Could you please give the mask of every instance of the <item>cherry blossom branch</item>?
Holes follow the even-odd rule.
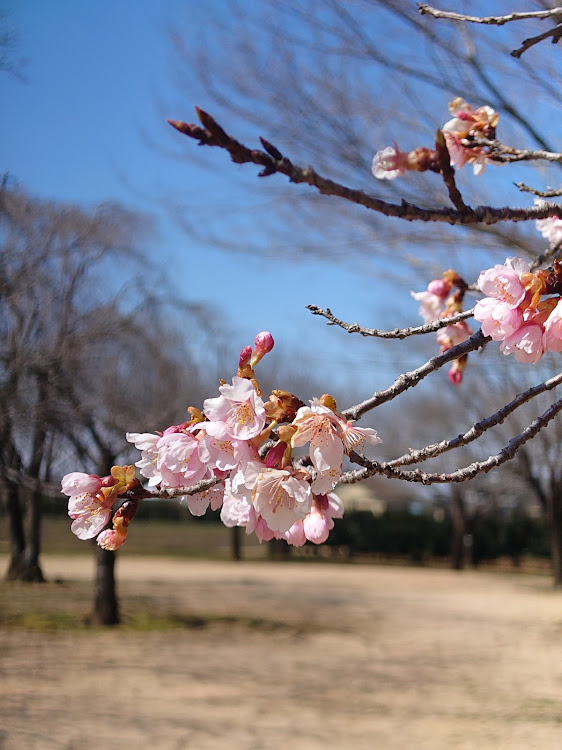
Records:
[[[448,191],[449,197],[452,203],[459,212],[464,213],[472,210],[464,201],[455,181],[455,169],[451,166],[450,155],[442,131],[438,130],[436,136],[436,147],[438,158],[438,162],[442,178]]]
[[[194,485],[178,488],[164,488],[157,490],[150,490],[140,485],[135,486],[133,489],[125,493],[122,497],[138,500],[145,499],[171,499],[184,496],[190,496],[207,490],[224,480],[224,478],[213,477],[208,479],[201,480]]]
[[[479,438],[483,433],[492,427],[502,423],[511,414],[518,408],[537,396],[556,387],[562,383],[562,373],[561,373],[519,394],[510,402],[490,416],[476,423],[465,433],[453,439],[441,441],[418,450],[411,450],[406,454],[388,462],[388,466],[394,467],[409,465],[433,458],[446,452],[468,444]]]
[[[356,420],[369,411],[393,399],[408,389],[415,386],[428,375],[448,363],[470,352],[483,347],[490,339],[479,330],[464,342],[453,347],[441,354],[434,356],[421,366],[413,371],[401,374],[390,387],[382,391],[376,392],[368,399],[347,409],[343,413],[346,418]]]
[[[517,182],[519,183],[514,183],[517,188],[523,192],[527,192],[541,198],[545,198],[562,197],[562,188],[556,189],[551,189],[542,191],[531,187],[522,182]]]
[[[325,317],[328,321],[327,325],[335,325],[345,330],[350,334],[357,333],[365,337],[374,337],[390,339],[403,339],[413,335],[420,335],[437,331],[454,323],[467,319],[473,315],[473,309],[445,318],[434,320],[419,326],[400,329],[398,328],[388,331],[360,326],[358,323],[347,323],[335,317],[329,308],[323,309],[314,305],[307,305],[307,309],[314,315],[319,315]]]
[[[521,47],[511,52],[510,55],[516,58],[520,58],[523,53],[533,46],[547,38],[552,37],[552,43],[555,44],[559,41],[562,36],[562,24],[558,24],[558,25],[536,36],[523,40]],[[559,13],[561,9],[557,9]]]
[[[340,481],[344,483],[354,483],[376,474],[382,474],[391,479],[399,479],[405,481],[416,482],[428,485],[438,483],[458,483],[470,480],[480,473],[486,473],[512,459],[520,448],[531,439],[557,415],[562,409],[562,398],[552,405],[541,416],[537,418],[521,433],[510,441],[498,454],[494,455],[483,461],[474,462],[467,466],[450,473],[431,473],[418,470],[402,470],[394,468],[387,462],[378,462],[369,460],[355,453],[350,453],[350,459],[364,468],[343,474]]]
[[[430,15],[435,18],[453,20],[480,24],[495,25],[500,26],[512,21],[530,19],[544,19],[552,17],[562,13],[562,7],[541,11],[513,12],[503,16],[476,17],[449,11],[444,11],[436,9],[424,3],[418,3],[418,8],[421,15]]]
[[[530,263],[530,270],[533,271],[551,260],[556,257],[562,248],[562,243],[554,243],[543,253]]]
[[[554,152],[542,149],[535,150],[529,149],[520,149],[508,146],[495,139],[476,138],[469,142],[463,141],[463,145],[467,148],[485,146],[494,150],[490,157],[499,162],[504,163],[511,163],[523,161],[542,160],[553,162],[562,162],[562,152]]]
[[[248,148],[226,133],[209,114],[200,109],[195,108],[203,127],[179,121],[168,121],[176,130],[198,141],[200,145],[215,146],[227,150],[233,162],[241,164],[246,163],[253,163],[263,167],[258,176],[265,177],[279,172],[287,176],[291,182],[307,184],[314,187],[322,194],[338,197],[382,214],[411,221],[440,222],[456,225],[467,225],[479,223],[493,224],[503,221],[523,221],[541,219],[557,215],[558,207],[548,205],[536,207],[520,208],[480,206],[463,211],[448,208],[426,209],[404,201],[399,205],[380,200],[360,190],[352,189],[319,175],[312,166],[304,168],[295,165],[274,146],[262,138],[260,139],[265,151]]]

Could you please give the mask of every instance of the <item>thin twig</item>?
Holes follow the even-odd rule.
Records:
[[[533,150],[529,149],[520,149],[513,147],[507,146],[495,139],[478,138],[479,137],[470,140],[464,139],[461,144],[467,148],[474,148],[484,146],[493,149],[493,153],[489,157],[499,163],[511,163],[523,161],[539,160],[543,160],[551,162],[562,162],[562,153],[549,151],[544,149]]]
[[[562,242],[552,244],[544,253],[543,253],[537,257],[529,264],[530,271],[533,271],[541,266],[542,266],[556,258],[562,249]]]
[[[464,214],[472,209],[464,202],[455,180],[455,171],[451,164],[449,151],[442,131],[438,130],[436,136],[436,147],[440,172],[448,192],[450,200],[457,210]]]
[[[514,183],[517,188],[523,192],[530,193],[541,198],[545,198],[562,197],[562,188],[556,189],[550,189],[541,191],[535,188],[529,186],[522,182]]]
[[[510,55],[516,58],[520,58],[523,53],[533,46],[546,39],[552,37],[552,43],[555,44],[559,41],[562,36],[562,24],[558,24],[558,25],[539,35],[523,40],[521,47],[512,51]]]
[[[444,440],[417,450],[411,450],[406,454],[388,462],[388,465],[394,468],[417,463],[432,458],[459,447],[467,445],[481,436],[484,432],[493,427],[504,422],[504,420],[518,408],[544,392],[552,390],[562,383],[562,373],[561,373],[519,394],[510,402],[490,416],[476,423],[465,433],[449,440]]]
[[[307,309],[309,309],[313,315],[319,315],[325,317],[328,321],[328,325],[335,325],[345,330],[349,333],[357,333],[365,337],[373,337],[389,339],[402,339],[414,335],[420,335],[437,331],[447,326],[466,319],[472,317],[474,310],[471,309],[446,318],[436,319],[425,324],[419,326],[400,329],[398,328],[388,331],[364,327],[356,323],[347,323],[335,317],[329,308],[323,309],[314,305],[307,305]]]
[[[342,413],[349,419],[357,420],[367,412],[394,398],[406,390],[417,385],[424,378],[449,362],[484,346],[491,339],[482,334],[481,329],[464,342],[455,346],[441,354],[437,355],[415,370],[400,375],[389,388],[375,393],[368,399],[347,409]]]
[[[515,12],[502,16],[494,16],[482,17],[470,16],[454,12],[438,10],[424,3],[418,3],[418,8],[421,15],[427,14],[439,19],[446,19],[480,24],[495,25],[500,26],[512,21],[531,19],[545,19],[556,15],[562,12],[562,7],[541,11]]]
[[[314,187],[322,194],[338,197],[382,214],[396,217],[410,221],[441,222],[452,224],[468,225],[478,223],[493,224],[503,221],[524,221],[542,219],[555,215],[556,207],[546,205],[538,207],[520,208],[480,206],[463,212],[451,208],[425,209],[404,201],[399,205],[380,200],[360,190],[352,189],[321,176],[311,166],[304,168],[296,166],[286,157],[279,159],[260,149],[249,149],[227,134],[214,120],[211,116],[197,108],[197,113],[205,128],[179,121],[169,121],[172,126],[180,132],[198,141],[200,145],[216,146],[227,150],[235,163],[254,163],[264,168],[258,175],[264,177],[278,172],[286,175],[291,182],[308,184]],[[268,144],[272,150],[276,148]]]
[[[389,478],[425,484],[446,483],[458,483],[466,481],[481,473],[486,473],[512,459],[520,448],[531,439],[557,415],[562,409],[562,399],[552,405],[517,436],[511,440],[498,454],[494,455],[483,461],[474,462],[467,466],[450,473],[431,473],[418,470],[404,470],[393,468],[389,463],[372,461],[365,458],[355,453],[350,453],[350,459],[354,462],[362,465],[363,469],[344,473],[340,481],[344,483],[353,483],[377,474],[382,474]]]

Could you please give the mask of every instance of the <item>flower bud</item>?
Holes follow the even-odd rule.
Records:
[[[337,408],[335,399],[329,394],[323,394],[319,399],[319,403],[323,406],[328,408],[335,412]]]
[[[249,344],[241,350],[239,358],[239,367],[242,368],[246,366],[249,362],[251,357],[252,352],[252,348]]]
[[[274,340],[271,333],[266,331],[257,334],[254,344],[255,344],[250,362],[250,366],[253,367],[262,359],[265,354],[272,350],[274,344]]]
[[[428,284],[427,291],[437,296],[443,300],[447,297],[451,289],[451,283],[444,279],[435,279]]]

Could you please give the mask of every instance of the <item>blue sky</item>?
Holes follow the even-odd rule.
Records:
[[[165,208],[166,196],[178,197],[195,218],[201,202],[214,205],[218,219],[229,221],[222,207],[232,206],[233,194],[245,201],[237,185],[241,170],[254,180],[255,169],[231,166],[224,154],[198,152],[197,146],[172,130],[165,122],[165,117],[194,120],[193,101],[180,101],[171,81],[169,27],[180,12],[193,9],[193,23],[204,23],[204,13],[197,15],[198,4],[179,0],[51,0],[20,0],[5,4],[20,38],[19,54],[27,59],[24,83],[3,73],[0,77],[0,92],[3,114],[0,120],[0,170],[15,176],[28,191],[41,197],[88,204],[114,199],[156,216],[157,233],[147,247],[154,260],[171,273],[171,293],[218,306],[240,348],[251,341],[257,330],[270,329],[288,358],[295,347],[307,352],[313,368],[326,369],[335,354],[338,364],[330,369],[341,378],[358,368],[382,372],[381,386],[386,385],[387,370],[369,342],[355,340],[310,315],[304,307],[308,302],[330,307],[343,318],[374,325],[365,314],[373,308],[373,280],[320,261],[289,261],[281,257],[232,254],[196,242],[182,231]],[[273,272],[281,295],[273,292],[266,280]],[[165,152],[184,153],[184,161],[168,157]]]
[[[353,271],[345,265],[348,248],[342,242],[340,266],[295,255],[293,247],[270,254],[268,237],[261,235],[245,205],[254,203],[254,215],[275,199],[275,186],[285,182],[282,176],[267,178],[261,208],[247,188],[256,181],[255,167],[232,165],[222,151],[201,148],[170,128],[165,118],[193,120],[196,103],[214,112],[214,104],[195,87],[180,94],[173,84],[174,68],[168,31],[180,18],[192,37],[203,32],[216,4],[184,0],[7,0],[4,4],[20,37],[19,54],[27,59],[24,82],[0,73],[0,173],[10,172],[30,192],[41,197],[92,205],[112,199],[154,216],[156,233],[146,239],[146,248],[156,264],[170,274],[170,296],[205,302],[219,311],[237,349],[247,344],[259,330],[270,329],[277,342],[277,349],[289,362],[296,350],[306,353],[308,367],[326,375],[327,387],[352,377],[368,392],[384,386],[403,369],[422,363],[425,354],[418,348],[412,356],[409,344],[399,341],[382,343],[350,336],[310,315],[305,306],[309,303],[331,308],[339,318],[385,328],[417,322],[416,307],[405,286],[399,291],[399,316],[393,317],[387,300],[396,300],[396,288],[386,287],[370,273]],[[222,235],[264,246],[264,254],[242,254],[217,248],[194,239],[180,228],[169,207],[181,203],[185,217],[195,224],[220,226]],[[244,9],[257,7],[258,0],[245,0]],[[434,354],[433,341],[426,341],[425,353]],[[260,131],[252,134],[269,136],[266,121]],[[235,33],[244,33],[232,18]],[[440,105],[446,118],[445,99]],[[383,188],[373,185],[375,195]]]

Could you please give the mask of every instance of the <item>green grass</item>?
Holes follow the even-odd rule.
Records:
[[[159,556],[174,556],[184,558],[201,558],[223,560],[230,559],[231,530],[218,523],[203,522],[190,518],[176,521],[146,520],[135,519],[130,527],[125,549],[131,554],[137,554]],[[42,521],[42,552],[46,554],[91,555],[93,542],[81,541],[70,530],[70,520],[65,516],[45,516]],[[267,557],[267,545],[260,545],[255,536],[248,536],[241,532],[244,558],[255,559]],[[8,530],[6,516],[0,516],[0,553],[9,553]]]

